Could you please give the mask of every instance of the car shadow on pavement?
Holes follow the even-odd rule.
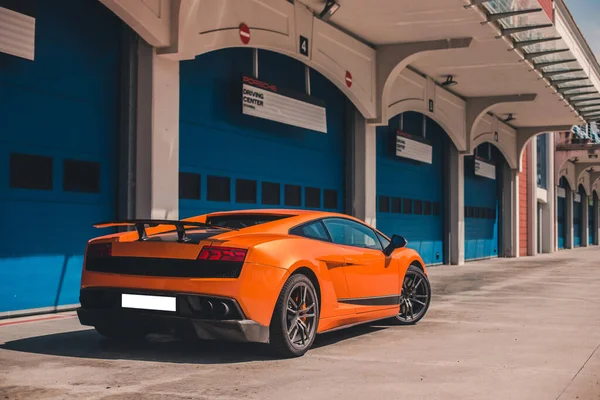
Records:
[[[89,358],[109,360],[130,360],[160,362],[201,364],[216,364],[239,363],[254,361],[277,360],[277,356],[272,353],[267,345],[254,343],[244,343],[213,341],[205,341],[183,340],[167,335],[149,335],[145,340],[125,343],[112,341],[104,338],[93,329],[89,329],[32,337],[10,341],[0,345],[0,349],[37,354],[82,358]],[[364,325],[324,334],[318,335],[313,345],[314,349],[336,344],[345,340],[371,333],[384,328]]]

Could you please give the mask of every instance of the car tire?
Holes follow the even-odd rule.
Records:
[[[429,280],[421,268],[414,265],[410,265],[406,273],[402,283],[402,291],[400,301],[400,309],[398,315],[390,321],[397,325],[413,325],[419,322],[426,314],[430,305],[431,299],[431,286]]]
[[[148,333],[141,329],[130,328],[116,327],[108,325],[102,326],[96,326],[94,327],[97,332],[104,337],[111,340],[120,341],[127,341],[138,340],[143,339],[146,335]]]
[[[312,282],[306,275],[299,273],[291,276],[284,285],[277,300],[270,326],[270,344],[275,353],[286,358],[298,357],[303,355],[311,348],[316,336],[319,318],[319,299],[315,288]],[[304,293],[304,301],[300,296]]]

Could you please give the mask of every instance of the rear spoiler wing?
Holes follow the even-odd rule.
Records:
[[[234,228],[230,228],[198,222],[175,220],[147,219],[127,219],[129,220],[118,221],[114,221],[98,223],[93,225],[96,228],[102,228],[122,226],[135,226],[138,236],[138,241],[144,241],[148,239],[148,236],[146,232],[146,224],[149,227],[155,227],[161,225],[168,225],[175,226],[178,237],[178,242],[186,242],[191,240],[186,234],[185,227],[204,228],[217,228],[229,230],[235,230]]]

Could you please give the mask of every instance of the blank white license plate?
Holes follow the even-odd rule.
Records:
[[[122,308],[128,308],[163,311],[169,311],[176,312],[176,298],[174,297],[144,295],[129,294],[122,294]]]

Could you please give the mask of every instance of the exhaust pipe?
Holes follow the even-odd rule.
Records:
[[[208,313],[208,314],[212,314],[214,310],[214,307],[211,301],[207,300],[204,300],[202,304],[202,311],[204,311]]]
[[[220,302],[218,303],[217,304],[216,311],[220,316],[224,317],[228,315],[230,310],[228,305],[224,302]]]

